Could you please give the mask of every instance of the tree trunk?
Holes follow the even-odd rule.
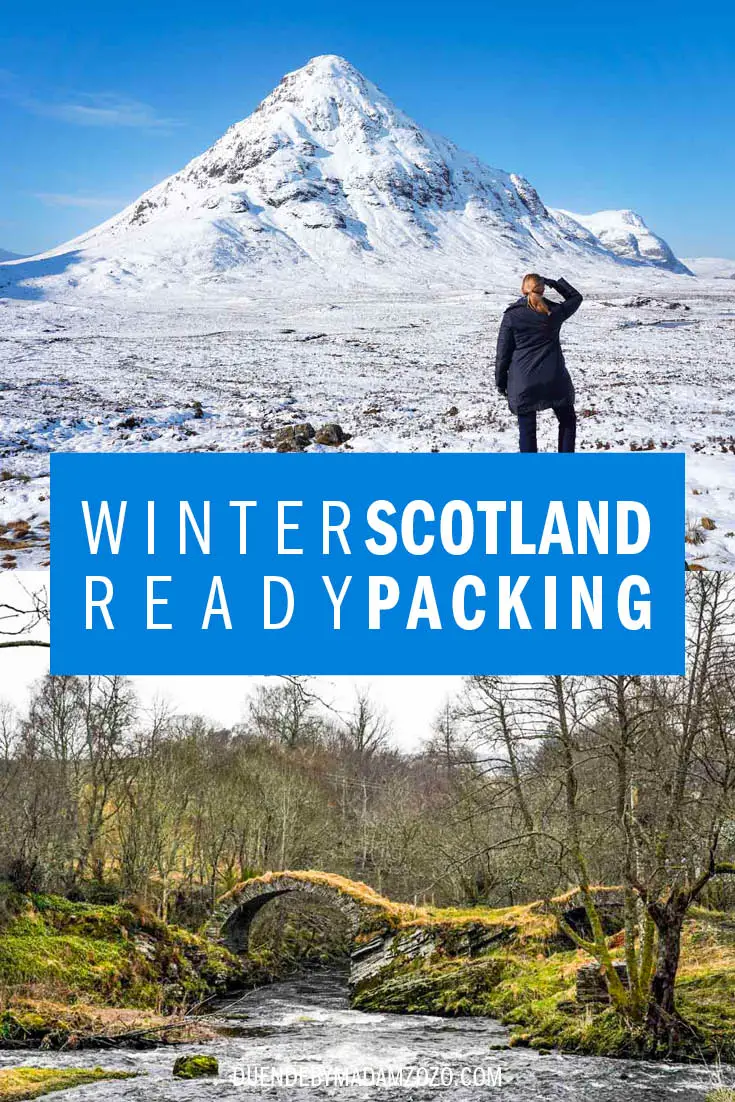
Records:
[[[681,935],[684,916],[677,911],[672,912],[667,909],[665,916],[657,917],[658,937],[658,951],[655,970],[651,982],[646,1026],[651,1038],[654,1053],[664,1047],[670,1055],[678,1043],[682,1023],[676,1011],[675,996],[675,984],[681,949]]]

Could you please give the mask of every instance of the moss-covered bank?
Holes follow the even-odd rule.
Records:
[[[636,1034],[609,1006],[582,1007],[574,998],[577,969],[591,960],[583,952],[563,947],[554,920],[534,905],[499,911],[431,911],[419,920],[432,934],[436,948],[430,955],[407,961],[401,958],[401,943],[416,927],[415,921],[397,934],[392,947],[393,963],[355,990],[353,1006],[365,1010],[452,1015],[485,1015],[498,1018],[512,1028],[512,1043],[584,1054],[637,1057],[645,1051],[646,1037]],[[735,922],[726,914],[699,909],[693,911],[686,927],[677,991],[680,1011],[694,1029],[678,1055],[735,1061]],[[487,946],[471,957],[456,949],[473,927],[483,931]],[[622,958],[622,948],[613,948],[613,958]]]
[[[182,1041],[204,1036],[201,1025],[179,1019],[210,996],[270,979],[266,969],[243,961],[219,946],[185,930],[166,925],[148,913],[131,906],[73,903],[58,896],[8,897],[6,893],[3,926],[0,935],[0,1044],[53,1047],[94,1045],[96,1037],[117,1037],[130,1033],[132,1043],[144,1044],[146,1029],[156,1041]]]
[[[175,1011],[244,980],[243,963],[223,948],[180,928],[165,925],[149,913],[127,906],[72,903],[60,896],[34,896],[20,900],[18,910],[0,937],[0,986],[15,989],[33,984],[76,998],[85,995],[106,1006],[130,1006],[163,1011]]]
[[[25,1068],[0,1069],[0,1102],[21,1102],[39,1097],[46,1094],[103,1080],[133,1078],[136,1073],[104,1070],[100,1068],[88,1069]]]
[[[213,995],[273,981],[300,961],[323,962],[346,947],[331,939],[330,915],[278,909],[278,902],[264,910],[274,925],[246,962],[210,940],[164,923],[132,905],[90,905],[52,896],[12,897],[5,893],[0,911],[0,1046],[82,1047],[118,1041],[138,1045],[208,1039],[211,1035],[201,1023],[185,1015]],[[340,891],[346,883],[367,913],[356,940],[367,945],[377,934],[392,939],[390,963],[361,982],[353,992],[353,1006],[366,1010],[498,1017],[512,1028],[512,1043],[585,1054],[635,1056],[643,1053],[646,1043],[609,1006],[582,1006],[575,1000],[576,971],[590,960],[561,936],[555,919],[540,903],[503,909],[414,907],[385,900],[367,887],[323,874],[299,873],[301,877],[319,875]],[[735,1061],[735,919],[718,912],[695,908],[686,925],[678,984],[678,1007],[693,1030],[678,1055]],[[613,958],[622,957],[619,939],[610,940]]]

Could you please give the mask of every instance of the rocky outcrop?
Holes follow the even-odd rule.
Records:
[[[309,423],[302,423],[285,426],[279,429],[272,444],[278,452],[300,452],[312,444],[332,447],[339,447],[350,439],[350,434],[345,432],[339,424],[330,422],[323,425],[317,430]]]
[[[437,950],[437,942],[435,937],[429,930],[418,928],[408,933],[396,934],[392,933],[377,937],[365,944],[357,946],[351,953],[349,983],[352,990],[378,977],[381,972],[401,960],[407,963],[420,957],[428,957]]]

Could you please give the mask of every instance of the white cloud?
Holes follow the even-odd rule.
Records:
[[[159,114],[156,108],[144,102],[113,92],[77,93],[66,97],[61,95],[57,96],[39,97],[28,93],[21,88],[12,73],[0,68],[0,98],[10,101],[22,109],[37,115],[57,119],[73,125],[97,128],[131,128],[151,131],[164,132],[180,125],[179,120]]]
[[[122,127],[142,129],[169,129],[180,124],[175,119],[159,115],[155,108],[143,102],[118,95],[114,93],[97,93],[95,94],[82,94],[67,102],[46,102],[34,100],[25,101],[27,108],[35,113],[56,118],[75,125],[91,127]]]
[[[48,206],[57,207],[71,207],[89,209],[120,209],[127,205],[128,200],[115,197],[97,196],[75,194],[36,192],[35,197]]]

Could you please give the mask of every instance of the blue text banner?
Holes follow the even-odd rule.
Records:
[[[682,674],[684,667],[684,457],[680,455],[355,454],[56,454],[52,456],[51,669],[54,674],[305,674],[365,676],[391,674]]]

